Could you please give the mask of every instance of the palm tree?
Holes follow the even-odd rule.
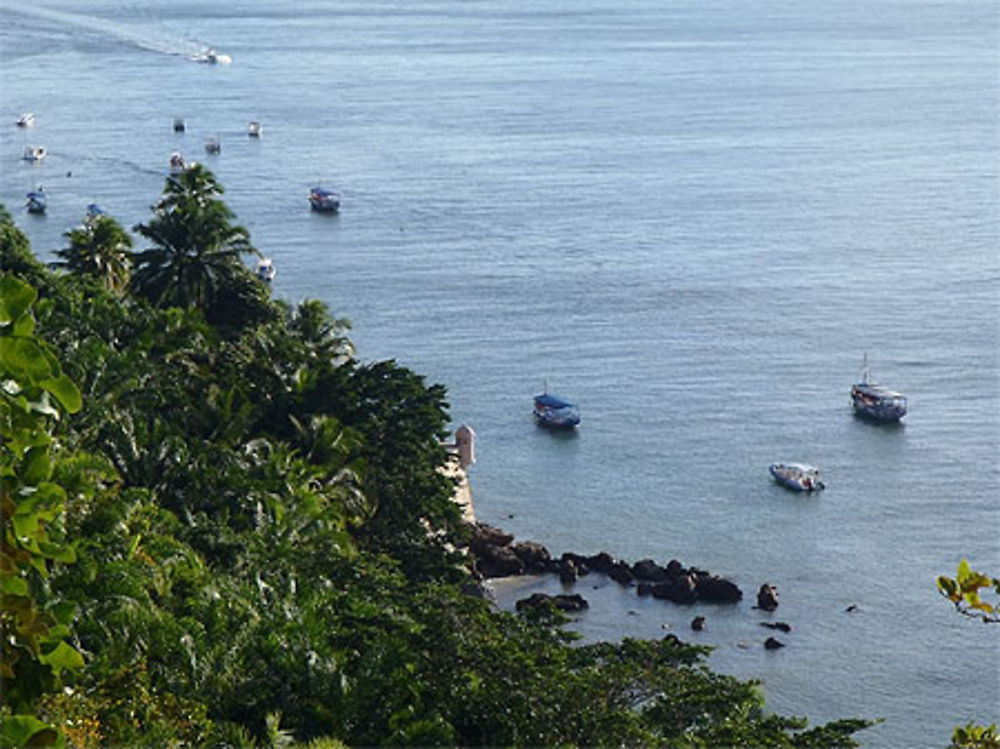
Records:
[[[240,259],[243,254],[259,254],[252,246],[246,229],[231,222],[235,215],[219,197],[224,191],[211,172],[201,165],[195,165],[168,179],[162,198],[154,208],[154,218],[148,223],[134,227],[137,232],[152,243],[151,247],[137,254],[132,286],[135,291],[160,306],[200,307],[209,311],[225,291],[234,289],[249,272]]]
[[[127,287],[131,271],[133,239],[116,220],[106,215],[87,216],[82,225],[63,233],[69,241],[69,246],[55,253],[64,260],[55,264],[78,274],[93,276],[111,291],[120,293]]]

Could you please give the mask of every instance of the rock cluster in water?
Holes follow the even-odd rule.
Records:
[[[686,567],[675,559],[663,566],[650,559],[641,560],[633,564],[615,558],[605,552],[590,556],[567,552],[556,560],[543,545],[532,542],[515,542],[512,535],[487,524],[477,523],[472,528],[472,537],[469,545],[475,570],[483,578],[506,577],[527,574],[558,574],[563,583],[572,584],[580,577],[595,572],[604,574],[624,586],[635,586],[638,594],[683,604],[699,602],[733,604],[741,601],[743,594],[737,585],[728,579],[694,567]]]

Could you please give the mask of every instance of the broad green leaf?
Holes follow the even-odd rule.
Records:
[[[29,591],[27,583],[23,578],[5,575],[0,580],[0,592],[5,596],[27,596]]]
[[[54,674],[58,675],[64,670],[76,670],[84,668],[84,662],[81,654],[65,642],[60,642],[50,653],[42,653],[39,657],[39,661],[50,666]]]
[[[0,371],[9,373],[18,379],[24,379],[30,382],[38,382],[51,376],[52,370],[49,362],[42,349],[35,341],[25,338],[0,337]]]
[[[45,731],[51,731],[51,727],[31,715],[13,715],[5,718],[0,729],[0,744],[5,747],[24,747],[35,736]]]
[[[22,460],[18,473],[22,481],[29,485],[35,485],[47,480],[51,474],[51,463],[47,446],[36,446],[29,449]]]
[[[31,286],[25,282],[12,276],[6,275],[0,278],[0,326],[8,325],[16,321],[28,311],[37,297],[37,291]]]
[[[82,404],[82,400],[80,392],[74,383],[65,374],[61,374],[57,377],[51,378],[45,380],[40,383],[43,388],[57,398],[61,405],[70,413],[75,413],[80,410]]]

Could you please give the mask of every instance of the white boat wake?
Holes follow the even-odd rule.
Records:
[[[146,50],[168,55],[181,56],[191,60],[224,64],[228,64],[232,61],[229,55],[220,54],[209,45],[195,40],[178,38],[152,32],[148,28],[127,24],[98,17],[45,8],[37,5],[18,4],[5,7],[5,11],[17,13],[23,16],[33,17],[77,29],[83,29]]]

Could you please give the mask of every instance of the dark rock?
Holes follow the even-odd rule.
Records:
[[[791,625],[784,622],[761,622],[760,625],[768,628],[781,631],[785,633],[789,633],[792,629]]]
[[[743,594],[739,587],[727,579],[712,575],[698,575],[696,579],[696,593],[699,599],[711,603],[732,604],[742,600]]]
[[[564,552],[560,559],[564,562],[571,562],[576,570],[578,576],[585,576],[590,572],[590,568],[587,562],[588,558],[582,556],[571,552]]]
[[[481,574],[487,578],[504,577],[524,574],[525,570],[523,561],[517,556],[512,548],[505,546],[484,546],[477,555],[476,567]]]
[[[757,595],[757,608],[767,611],[772,611],[776,609],[778,605],[778,592],[776,587],[768,583],[761,585]]]
[[[672,559],[667,563],[666,571],[669,578],[675,578],[685,574],[687,571],[679,561]]]
[[[607,573],[610,578],[622,585],[629,585],[633,580],[633,575],[629,565],[623,562],[616,562]]]
[[[691,629],[695,631],[703,631],[705,624],[705,616],[696,616],[691,622]]]
[[[640,582],[637,587],[637,595],[644,597],[652,594],[654,586],[654,584],[649,582]]]
[[[605,574],[610,575],[612,570],[619,562],[606,552],[601,552],[596,555],[585,558],[585,562],[590,569]]]
[[[668,578],[667,570],[659,565],[654,561],[650,559],[644,559],[635,563],[632,567],[632,573],[636,579],[654,582],[665,582]]]
[[[542,545],[534,542],[520,542],[513,544],[512,549],[515,554],[523,563],[526,571],[531,572],[543,572],[548,570],[547,565],[551,559],[549,551]]]
[[[695,582],[693,577],[689,575],[683,575],[664,583],[659,583],[654,585],[651,592],[654,598],[669,600],[676,603],[687,604],[692,604],[696,601],[697,597],[695,590]]]
[[[573,584],[577,581],[578,577],[577,571],[575,565],[569,560],[560,560],[553,563],[551,570],[559,575],[561,583],[565,585]]]
[[[772,637],[768,637],[764,644],[764,648],[768,650],[773,650],[781,648],[785,646],[782,642]]]
[[[514,537],[497,528],[484,523],[476,523],[472,528],[472,535],[470,541],[470,547],[475,554],[479,554],[484,549],[490,547],[501,547],[506,546],[512,542]]]
[[[471,597],[486,600],[492,603],[496,603],[495,596],[491,590],[478,582],[470,582],[464,584],[461,588],[462,594]]]
[[[553,596],[545,593],[535,593],[526,598],[518,600],[515,604],[516,611],[522,611],[527,608],[537,607],[549,604],[564,612],[577,612],[589,608],[588,602],[578,594],[567,595],[563,594]]]

